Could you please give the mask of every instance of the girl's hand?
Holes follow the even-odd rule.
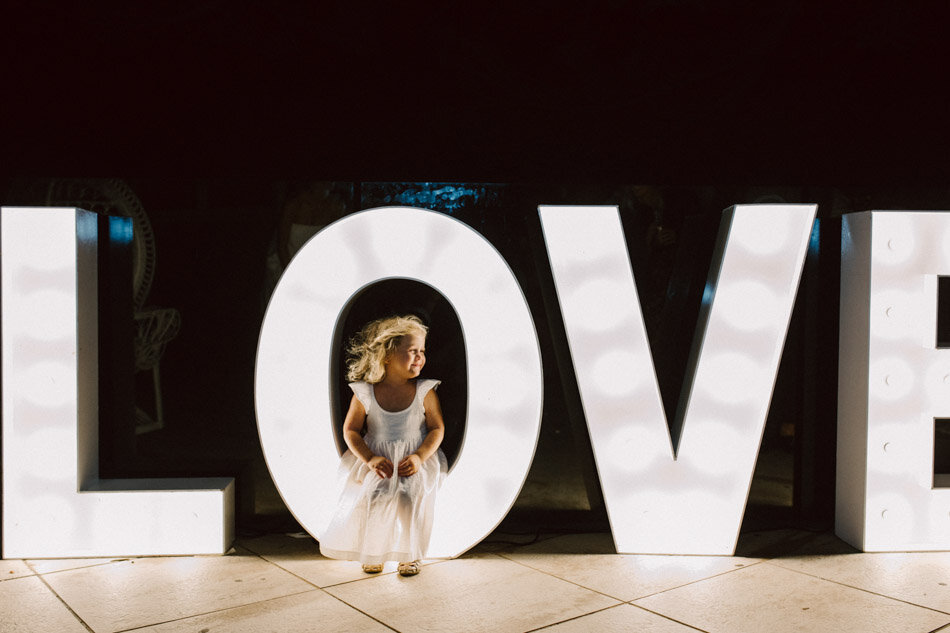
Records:
[[[385,457],[376,455],[372,457],[367,463],[367,466],[379,476],[384,479],[391,477],[393,473],[393,465],[391,461]]]
[[[417,454],[412,453],[399,462],[398,469],[398,476],[411,476],[420,470],[422,463],[421,459]]]

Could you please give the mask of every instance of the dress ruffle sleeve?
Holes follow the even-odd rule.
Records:
[[[365,411],[369,412],[372,400],[372,385],[362,381],[349,383],[349,386],[357,397],[363,406]]]
[[[433,379],[420,379],[417,384],[418,397],[423,400],[429,391],[437,388],[441,384],[441,380]]]

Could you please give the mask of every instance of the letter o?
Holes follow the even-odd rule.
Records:
[[[500,523],[516,499],[529,470],[537,444],[543,396],[542,368],[537,336],[524,295],[508,264],[483,236],[458,220],[432,211],[406,207],[385,207],[354,213],[326,227],[305,244],[287,268],[271,298],[261,330],[256,364],[255,393],[258,428],[265,460],[285,504],[301,525],[317,539],[338,499],[337,474],[339,455],[333,432],[334,421],[330,396],[338,387],[330,384],[334,336],[342,311],[364,287],[384,279],[401,278],[422,281],[442,293],[455,309],[462,327],[468,367],[468,405],[465,436],[457,460],[440,491],[428,555],[433,558],[456,557],[479,542]],[[460,424],[460,420],[446,420],[446,424]]]

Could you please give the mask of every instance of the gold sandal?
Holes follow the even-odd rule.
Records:
[[[363,572],[370,574],[374,574],[379,573],[383,571],[383,564],[363,564],[362,567]]]
[[[399,575],[406,577],[419,574],[421,570],[421,564],[418,560],[416,561],[399,563],[397,569]]]

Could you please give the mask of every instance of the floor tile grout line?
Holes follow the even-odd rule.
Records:
[[[58,569],[42,572],[35,569],[27,560],[48,560],[46,559],[2,559],[7,561],[16,560],[21,562],[30,570],[29,574],[4,578],[0,578],[0,582],[27,577],[34,575],[48,575],[81,569],[86,569],[131,560],[137,557],[127,557],[129,558],[114,559],[104,562],[95,563],[87,565],[81,565],[64,569]],[[51,560],[83,560],[81,559],[48,559]]]
[[[19,580],[24,578],[28,578],[32,576],[35,576],[37,574],[24,574],[26,575],[22,575],[8,578],[4,578],[0,579],[0,583],[6,582],[8,581]]]
[[[665,619],[687,627],[700,633],[709,633],[708,630],[691,625],[662,613],[652,610],[640,605],[633,604],[630,602],[626,603],[627,604],[647,612]]]
[[[24,562],[37,575],[46,576],[58,574],[97,567],[103,567],[118,563],[137,560],[143,557],[126,557],[113,559],[106,562],[97,563],[62,569],[57,569],[44,572],[36,571],[25,559]],[[80,559],[53,559],[56,560],[82,560]],[[43,559],[33,559],[36,560],[45,560]]]
[[[339,597],[329,592],[324,592],[344,605],[360,613],[378,623],[388,629],[397,633],[400,633],[399,630],[370,614],[351,604]]]
[[[554,573],[542,570],[532,566],[526,562],[510,558],[519,554],[518,552],[486,552],[481,555],[515,563],[532,570],[615,600],[620,600],[618,604],[609,606],[564,620],[566,622],[627,604],[698,631],[702,630],[646,608],[633,602],[650,597],[765,563],[771,567],[775,567],[834,584],[905,604],[939,614],[950,616],[950,612],[918,604],[912,601],[888,595],[804,571],[787,567],[781,564],[783,557],[756,557],[758,560],[673,587],[625,601],[621,599],[561,577]],[[331,593],[326,589],[353,583],[391,575],[387,574],[369,576],[322,587],[308,580],[248,547],[244,546],[244,555],[256,557],[305,583],[313,588],[244,604],[169,620],[173,622],[268,602],[291,596],[310,593],[315,589],[331,597],[392,631],[396,629]],[[47,572],[39,572],[25,559],[20,559],[29,570],[31,575],[39,577],[41,581],[67,608],[88,631],[94,631],[47,582],[45,576],[95,567],[111,565],[117,563],[138,560],[138,557],[128,557],[67,569],[52,570]],[[163,622],[144,625],[122,631],[132,631],[165,623]],[[532,630],[540,631],[561,623],[557,622]],[[1,580],[15,580],[30,577],[26,575]],[[933,631],[938,631],[948,626],[944,624]],[[449,561],[435,560],[432,564]]]
[[[265,563],[273,566],[307,584],[317,589],[324,589],[319,585],[318,585],[275,562],[266,558],[260,554],[248,549],[248,551]]]
[[[554,574],[531,566],[520,561],[509,559],[506,557],[498,555],[499,557],[510,562],[520,565],[526,568],[553,578],[562,582],[567,583],[599,595],[615,600],[619,601],[619,605],[625,602],[623,599],[583,585],[577,582],[558,576]]]
[[[679,624],[699,633],[710,633],[707,631],[690,625],[660,613],[655,612],[640,606],[631,604],[628,602],[621,602],[621,603],[569,618],[527,631],[524,633],[535,633],[549,629],[562,624],[580,619],[623,606],[629,606],[634,607],[672,622]]]
[[[261,555],[248,548],[244,547],[247,553],[258,558],[262,562],[273,566],[305,583],[312,588],[304,591],[296,591],[278,596],[205,612],[197,613],[161,622],[154,622],[118,631],[117,633],[139,630],[153,626],[209,615],[235,609],[256,605],[283,598],[318,591],[331,597],[336,598],[322,587],[288,570],[276,563],[265,558]],[[80,621],[90,632],[95,633],[93,629],[80,618],[75,612],[52,588],[45,580],[42,573],[36,572],[27,560],[23,560],[24,564],[39,577],[43,582]],[[52,574],[113,564],[113,563],[134,561],[141,557],[127,557],[109,561],[105,563],[74,568],[66,570],[57,570],[46,573]],[[170,558],[168,557],[156,557],[160,558]]]
[[[247,550],[259,558],[264,562],[270,564],[319,590],[332,596],[326,589],[351,583],[363,581],[395,574],[396,572],[388,572],[384,574],[373,574],[347,581],[322,586],[313,582],[289,569],[285,567],[278,562],[266,558],[265,555],[254,552],[249,549]]]
[[[778,564],[775,564],[768,561],[768,564],[784,570],[810,577],[822,581],[827,582],[873,595],[885,598],[941,614],[946,615],[950,618],[950,611],[946,611],[911,602],[911,601],[860,587],[855,586],[829,578],[795,569],[791,569]]]
[[[322,586],[312,582],[290,570],[279,563],[266,557],[267,555],[255,551],[243,544],[242,547],[265,562],[275,566],[282,570],[315,587],[324,590],[327,588],[339,586],[385,576],[396,573],[395,571],[391,572],[373,574],[358,578],[326,585]],[[424,565],[427,566],[456,559],[433,559]],[[359,561],[353,561],[355,565]]]
[[[47,581],[42,574],[36,573],[36,576],[43,584],[64,606],[76,619],[84,628],[92,633],[96,633],[92,627],[81,618],[77,612],[67,603],[63,597],[59,595]],[[24,562],[35,574],[35,571],[29,563],[25,561]]]
[[[310,584],[316,588],[323,590],[330,588],[363,581],[389,576],[398,573],[395,571],[382,573],[366,574],[362,577],[352,579],[325,585],[319,585],[310,581],[278,563],[270,560],[260,555],[261,558],[266,562],[277,567],[283,571],[296,577],[301,580]],[[431,564],[439,563],[446,561],[438,560]],[[353,561],[355,565],[358,561]]]
[[[321,587],[267,559],[249,548],[241,546],[247,553],[264,563],[273,566],[305,583],[312,588],[304,591],[296,591],[278,596],[205,612],[197,613],[161,622],[154,622],[122,630],[118,632],[134,631],[153,626],[209,615],[226,611],[260,604],[274,600],[316,591],[332,596]],[[53,574],[76,570],[108,565],[121,562],[133,562],[142,557],[125,557],[111,560],[107,562],[64,570],[57,570],[46,573]],[[92,628],[87,625],[52,588],[41,576],[45,575],[38,572],[25,560],[23,562],[42,579],[44,583],[91,632],[96,633]],[[171,557],[155,557],[159,558],[173,558]]]
[[[340,598],[327,590],[327,588],[346,584],[346,582],[322,587],[302,577],[277,563],[266,558],[261,554],[255,552],[249,548],[243,547],[249,552],[256,556],[264,562],[274,566],[312,586],[317,590],[330,597],[340,602],[348,607],[377,622],[381,625],[389,629],[399,633],[396,629],[379,620],[373,616],[350,604]],[[354,582],[366,580],[368,578],[360,578],[349,582]],[[379,577],[377,574],[373,577]]]
[[[190,618],[213,614],[232,609],[241,608],[283,598],[310,592],[316,590],[332,596],[321,587],[267,559],[250,549],[242,546],[246,554],[237,553],[238,556],[249,554],[264,563],[273,566],[305,583],[312,588],[304,591],[296,591],[271,598],[264,599],[215,610],[188,615],[181,618],[175,618],[166,621],[151,623],[127,629],[121,631],[133,631],[170,622],[174,622]],[[66,570],[57,570],[46,573],[53,574],[76,570],[109,565],[114,563],[127,562],[133,563],[142,557],[125,557],[111,560],[105,563],[74,568]],[[42,578],[43,574],[37,573],[25,559],[24,563],[33,571]],[[44,583],[52,592],[52,588],[44,579]],[[179,558],[177,557],[153,557],[156,558]],[[57,597],[66,604],[64,600],[57,594]],[[87,624],[88,630],[93,631]],[[70,608],[70,612],[76,613]]]
[[[564,579],[510,559],[498,553],[482,553],[478,557],[493,558],[503,560],[517,564],[529,569],[557,579],[557,580],[571,584],[590,592],[618,601],[617,603],[604,608],[612,608],[625,604],[623,600]],[[334,597],[347,606],[369,617],[390,629],[398,632],[398,630],[390,626],[342,599],[328,591],[327,593]],[[327,588],[337,587],[370,579],[368,578],[361,578],[350,581],[347,581],[333,585],[328,585]],[[582,617],[603,610],[602,608],[597,610],[581,614],[575,617]],[[437,563],[444,562],[448,562],[452,560],[461,560],[462,556],[455,559],[436,560]],[[549,627],[559,623],[556,622],[541,628]],[[379,578],[384,577],[379,575],[374,575],[373,578]],[[541,629],[531,629],[532,631]],[[387,576],[391,574],[384,574]]]
[[[327,589],[343,586],[359,582],[369,581],[394,575],[396,571],[390,572],[381,572],[370,575],[368,574],[363,577],[355,578],[329,584],[320,588]]]
[[[543,631],[559,625],[586,617],[625,605],[627,603],[621,602],[620,603],[597,609],[593,611],[568,618],[526,631],[525,633],[535,633],[539,631]]]
[[[32,571],[30,573],[19,575],[11,576],[4,578],[0,578],[0,583],[13,580],[16,580],[29,577],[37,574]]]
[[[396,571],[383,573],[372,574],[368,574],[362,577],[321,586],[301,576],[280,564],[281,563],[268,559],[266,554],[259,553],[242,544],[243,548],[263,561],[272,565],[317,588],[324,591],[330,595],[325,589],[340,586],[387,576],[397,573]],[[433,559],[424,566],[431,565],[458,559]],[[353,561],[355,565],[359,561]]]
[[[116,631],[112,633],[127,633],[152,627],[191,619],[258,605],[268,602],[299,595],[320,591],[320,587],[316,587],[303,591],[295,592],[251,602],[194,614],[187,615],[179,618],[174,618],[160,622],[153,622]]]
[[[391,572],[382,572],[370,574],[366,574],[362,577],[354,578],[350,580],[345,580],[320,587],[323,589],[338,587],[359,582],[370,581],[374,579],[386,577],[399,573],[395,570]],[[448,562],[452,560],[461,560],[461,557],[454,559],[434,559],[430,562],[423,565],[423,568],[436,564]],[[353,561],[355,565],[359,561]]]
[[[327,590],[327,588],[360,581],[368,580],[370,578],[360,578],[349,581],[323,586],[318,585],[288,569],[276,562],[268,559],[263,555],[245,547],[246,550],[250,552],[264,562],[274,566],[313,587],[318,591],[332,598],[341,602],[347,606],[376,621],[376,618],[349,604]],[[393,628],[382,622],[379,623],[389,628]],[[377,573],[371,577],[381,577]]]
[[[500,555],[504,559],[560,580],[613,599],[618,600],[624,603],[631,603],[635,600],[639,600],[701,582],[727,574],[732,573],[758,565],[768,561],[765,560],[757,560],[746,565],[727,570],[665,589],[626,600],[591,588],[574,581],[561,577],[556,574],[531,566],[525,562],[507,558],[506,556]],[[625,556],[621,554],[613,554],[619,556]]]
[[[527,568],[579,587],[586,590],[603,596],[619,602],[606,608],[616,607],[625,603],[620,599],[603,593],[577,584],[572,582],[533,568],[527,565],[520,565]],[[397,629],[379,620],[370,614],[347,602],[334,594],[327,591],[327,593],[335,598],[345,605],[367,616],[390,629],[399,633]],[[498,559],[520,564],[518,561],[511,560],[498,553],[485,553],[479,556]],[[327,588],[336,587],[366,580],[370,580],[370,578],[361,578],[350,581],[347,581],[333,585],[328,585]],[[436,560],[437,563],[444,562],[448,562],[452,560],[461,560],[462,556],[454,559]],[[582,614],[576,617],[582,617],[604,609],[599,609],[594,611]],[[373,578],[379,578],[384,577],[379,575],[374,575]],[[545,626],[551,626],[558,623],[553,623]],[[391,574],[384,574],[387,576]]]
[[[766,562],[765,560],[758,560],[747,565],[745,565],[707,576],[672,587],[634,598],[627,602],[631,605],[634,601],[644,599],[686,587],[722,576],[748,569]],[[639,606],[641,605],[632,605]]]
[[[341,586],[358,582],[368,581],[377,578],[387,577],[397,574],[397,570],[389,572],[382,572],[370,574],[365,574],[364,576],[331,584],[325,585],[324,589]],[[431,562],[423,564],[423,568],[437,564],[460,559],[436,559]],[[353,561],[355,565],[359,561]]]

